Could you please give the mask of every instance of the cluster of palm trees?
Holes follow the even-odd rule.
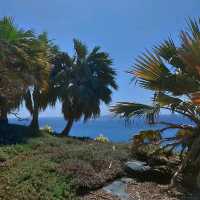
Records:
[[[37,34],[30,30],[25,31],[17,27],[14,23],[12,18],[8,17],[4,17],[0,22],[0,68],[1,72],[0,77],[0,123],[8,123],[7,115],[20,108],[24,102],[26,107],[32,116],[32,120],[30,126],[35,129],[39,128],[38,118],[40,111],[45,110],[47,106],[54,106],[58,100],[62,105],[62,112],[67,122],[67,124],[61,135],[68,135],[74,121],[82,119],[86,120],[92,118],[99,116],[101,103],[109,104],[111,100],[112,90],[117,89],[117,85],[115,81],[116,72],[112,68],[112,61],[107,53],[101,51],[99,47],[95,47],[91,52],[87,48],[83,43],[78,40],[74,40],[74,55],[70,56],[65,52],[60,51],[58,47],[49,39],[47,33]]]
[[[30,126],[35,129],[39,128],[38,118],[40,111],[45,110],[47,106],[54,106],[58,100],[62,105],[62,112],[67,123],[61,135],[68,135],[73,123],[81,119],[87,120],[99,116],[101,103],[109,104],[111,100],[112,91],[117,89],[117,85],[115,80],[116,74],[112,67],[112,61],[108,54],[101,51],[98,46],[89,51],[85,45],[78,40],[74,40],[74,55],[72,56],[65,52],[60,51],[58,47],[49,39],[46,33],[36,34],[32,30],[25,31],[17,27],[11,18],[5,17],[0,22],[0,123],[8,123],[7,115],[18,109],[24,102],[32,117]],[[167,142],[167,149],[174,150],[178,145],[183,147],[182,153],[186,155],[182,165],[181,170],[187,183],[200,187],[200,74],[200,21],[192,20],[188,20],[188,31],[181,31],[180,36],[180,42],[178,46],[171,38],[158,45],[154,46],[152,52],[148,51],[136,59],[135,66],[128,72],[136,78],[138,84],[144,88],[154,92],[152,105],[146,105],[139,103],[121,102],[111,108],[112,112],[127,119],[138,117],[146,117],[149,123],[158,123],[158,117],[161,110],[165,109],[184,116],[190,119],[194,125],[186,125],[182,124],[161,122],[165,127],[152,133],[147,136],[144,132],[134,138],[140,143],[145,137],[156,137],[160,142]],[[164,138],[162,134],[165,130],[174,128],[180,131],[173,137]]]
[[[170,38],[162,43],[153,47],[152,51],[148,51],[137,58],[134,67],[130,69],[129,73],[136,78],[137,84],[142,87],[153,92],[152,105],[146,105],[134,102],[121,102],[111,108],[111,111],[120,116],[127,119],[138,117],[145,117],[149,123],[159,123],[165,126],[165,127],[153,133],[143,132],[135,137],[140,144],[144,138],[153,137],[155,140],[155,135],[159,143],[164,142],[163,147],[168,149],[170,151],[181,145],[182,147],[182,153],[185,152],[185,158],[179,172],[183,174],[183,179],[186,184],[200,187],[200,92],[200,20],[193,20],[189,19],[187,29],[180,32],[180,43],[178,45]],[[158,117],[161,110],[165,109],[183,116],[190,119],[193,125],[178,124],[177,122],[172,123],[160,122]],[[167,138],[163,136],[163,132],[169,129],[179,129],[176,135]]]

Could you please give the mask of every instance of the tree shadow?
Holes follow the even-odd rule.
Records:
[[[0,145],[9,145],[19,143],[26,143],[28,139],[32,137],[36,137],[39,136],[39,131],[34,130],[29,127],[23,125],[13,124],[0,124]]]
[[[177,199],[182,200],[199,200],[200,198],[200,191],[198,190],[186,188],[176,188],[179,195],[177,198]]]

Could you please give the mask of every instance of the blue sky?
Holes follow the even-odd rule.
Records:
[[[115,68],[118,74],[117,81],[119,86],[119,90],[113,94],[113,100],[112,104],[119,101],[138,101],[146,103],[150,102],[151,93],[147,91],[137,87],[134,83],[130,84],[130,76],[124,72],[131,67],[134,63],[135,58],[146,49],[150,49],[155,44],[171,35],[175,40],[178,36],[179,30],[183,29],[186,25],[185,21],[187,17],[196,17],[200,16],[199,10],[200,8],[200,1],[198,0],[118,0],[28,0],[1,0],[0,17],[7,16],[13,16],[17,25],[24,28],[30,28],[37,32],[47,31],[50,38],[54,40],[62,49],[72,53],[72,39],[77,38],[85,42],[90,49],[96,45],[101,46],[103,50],[107,51],[113,59]],[[59,103],[55,109],[47,109],[41,116],[57,116],[61,115]],[[105,106],[102,106],[102,114],[107,114],[109,109]],[[26,110],[22,108],[20,113],[24,115],[28,114]]]

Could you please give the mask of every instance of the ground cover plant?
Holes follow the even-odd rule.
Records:
[[[27,138],[17,144],[1,145],[0,148],[0,199],[9,200],[14,200],[28,199],[32,200],[43,199],[51,200],[77,199],[78,194],[101,187],[107,182],[121,176],[123,172],[122,167],[122,163],[128,159],[130,150],[126,144],[120,144],[102,143],[91,140],[84,140],[72,138],[64,138],[56,137],[44,131],[43,131],[35,137]],[[114,151],[113,149],[113,145],[115,145]]]

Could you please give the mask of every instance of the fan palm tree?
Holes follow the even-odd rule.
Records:
[[[30,127],[37,129],[39,128],[39,120],[38,122],[39,113],[41,110],[45,110],[48,105],[52,105],[51,106],[55,105],[56,101],[56,96],[54,96],[52,91],[50,77],[51,72],[52,68],[53,60],[58,50],[56,46],[51,42],[53,41],[48,40],[48,37],[46,33],[41,33],[38,37],[32,47],[32,52],[33,50],[35,58],[40,62],[35,62],[34,69],[32,73],[35,78],[33,85],[29,88],[24,96],[25,103],[26,107],[29,111],[32,116],[32,120],[30,124]]]
[[[32,64],[36,61],[32,58],[32,54],[30,48],[34,40],[34,36],[33,32],[29,30],[27,31],[18,28],[10,17],[4,17],[0,22],[0,73],[1,71],[0,80],[0,120],[6,122],[7,122],[7,115],[12,109],[16,109],[20,104],[22,100],[21,96],[25,91],[30,84],[32,84],[34,78],[31,73],[32,69]]]
[[[158,132],[162,134],[165,130],[172,129],[179,129],[185,132],[179,132],[174,136],[170,138],[161,137],[160,142],[166,142],[162,147],[172,150],[181,145],[184,147],[183,151],[185,151],[187,155],[181,168],[183,175],[184,183],[185,183],[200,187],[200,116],[200,107],[199,103],[200,80],[200,23],[195,20],[188,20],[189,31],[182,31],[180,34],[180,46],[175,45],[175,44],[171,38],[158,45],[154,46],[152,52],[147,51],[147,52],[137,58],[135,66],[128,72],[135,77],[139,85],[144,88],[154,92],[153,101],[151,105],[146,105],[139,103],[121,102],[111,108],[111,111],[118,115],[127,119],[138,117],[144,117],[151,123],[160,123],[166,126]],[[165,109],[188,118],[193,122],[194,126],[174,123],[159,122],[158,117],[161,109]]]
[[[74,40],[74,45],[75,53],[71,58],[67,53],[63,53],[58,56],[55,63],[55,67],[54,72],[56,81],[56,85],[55,87],[58,92],[59,98],[62,104],[62,112],[64,116],[68,123],[60,135],[68,135],[72,127],[74,122],[80,120],[81,118],[85,121],[89,120],[87,119],[98,117],[100,113],[100,104],[102,103],[109,104],[111,101],[112,89],[117,89],[115,78],[116,73],[111,67],[112,61],[107,53],[100,51],[100,47],[95,47],[90,53],[87,48],[83,43],[78,40]]]

